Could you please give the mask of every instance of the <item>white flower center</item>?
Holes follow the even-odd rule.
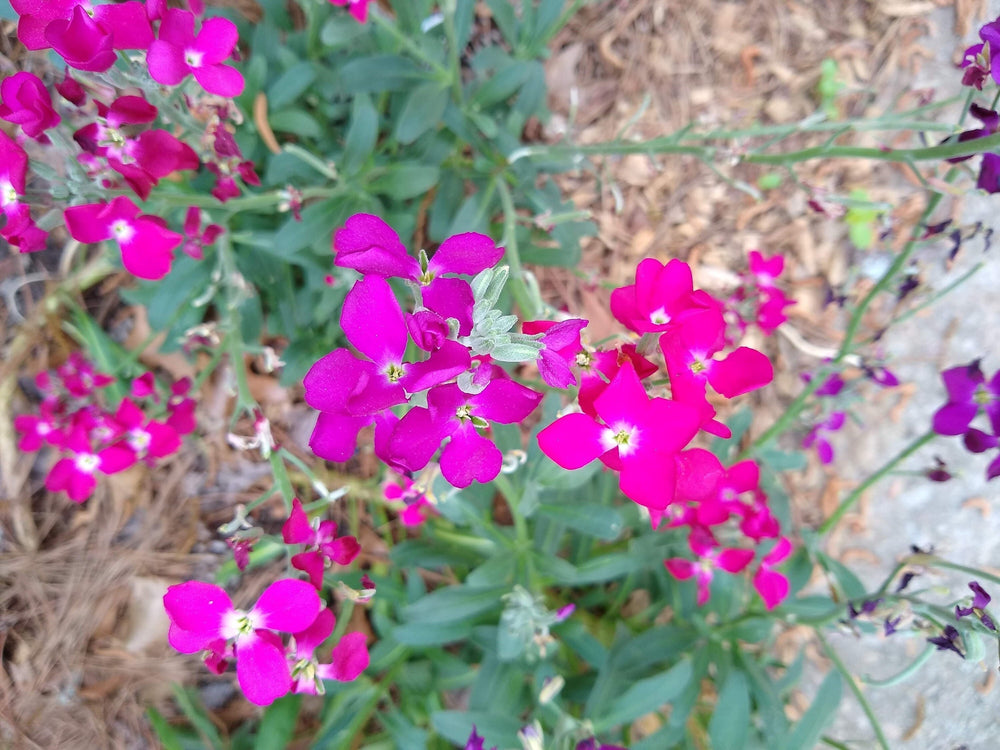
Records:
[[[627,456],[637,448],[639,443],[639,429],[625,423],[619,423],[604,429],[600,438],[602,446],[605,451],[617,448],[621,457]]]
[[[114,238],[120,243],[125,244],[131,241],[135,234],[135,229],[131,224],[121,218],[112,223],[111,228],[111,232]]]
[[[184,57],[185,63],[192,68],[200,68],[203,63],[203,53],[199,51],[188,49],[190,50],[185,50]]]
[[[5,206],[18,203],[18,194],[10,181],[6,180],[0,180],[0,206]]]
[[[97,455],[86,453],[76,454],[74,461],[75,468],[80,472],[87,474],[92,474],[96,471],[100,464],[100,460]]]
[[[655,325],[664,325],[670,322],[670,315],[664,310],[666,309],[662,307],[650,313],[649,318],[650,322]]]
[[[137,453],[144,453],[150,444],[151,440],[150,434],[145,430],[138,428],[133,428],[127,435],[126,440],[131,448]]]

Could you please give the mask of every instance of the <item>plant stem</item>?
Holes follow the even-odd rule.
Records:
[[[837,653],[830,645],[821,632],[817,630],[816,636],[827,655],[844,678],[848,686],[857,699],[870,723],[882,750],[891,750],[880,724],[862,691]]]
[[[532,290],[525,280],[525,273],[520,259],[516,236],[516,211],[510,189],[502,177],[495,180],[500,198],[504,217],[504,232],[502,241],[506,250],[504,258],[510,268],[510,287],[512,295],[521,312],[524,319],[533,320],[540,316],[543,305],[537,294],[532,294]]]
[[[822,534],[830,531],[842,517],[859,499],[865,491],[894,469],[897,465],[928,443],[937,437],[936,433],[930,431],[918,437],[899,453],[871,475],[848,495],[838,506],[835,510],[818,528],[817,533]]]

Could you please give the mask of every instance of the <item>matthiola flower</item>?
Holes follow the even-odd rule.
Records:
[[[471,734],[468,739],[464,750],[485,750],[485,739],[478,735],[475,725],[473,725]],[[497,750],[496,745],[491,750]]]
[[[957,629],[951,625],[947,625],[944,629],[943,633],[939,636],[927,638],[928,642],[936,646],[938,650],[943,650],[952,651],[964,659],[965,655],[959,646],[961,639],[960,635]]]
[[[23,148],[4,132],[0,130],[0,207],[5,217],[4,225],[0,230],[0,234],[12,245],[18,247],[21,252],[32,252],[45,248],[47,233],[37,227],[31,218],[29,205],[20,201],[26,189],[28,158]]]
[[[396,506],[403,505],[399,510],[399,518],[404,526],[412,527],[421,525],[425,522],[430,514],[436,514],[433,504],[428,500],[426,496],[409,477],[401,476],[383,483],[383,496]]]
[[[702,607],[710,598],[710,585],[715,571],[720,569],[733,574],[738,573],[745,569],[753,559],[755,552],[751,549],[721,548],[710,533],[696,528],[689,537],[689,544],[697,559],[693,561],[682,558],[671,558],[664,562],[666,569],[679,580],[685,580],[694,577],[698,586],[697,604]]]
[[[423,305],[445,318],[455,318],[459,323],[459,334],[465,336],[471,334],[473,297],[469,283],[453,275],[473,276],[495,265],[503,255],[504,249],[497,247],[490,237],[476,233],[457,234],[445,240],[428,260],[424,254],[420,260],[410,256],[394,230],[378,217],[366,214],[356,214],[348,219],[344,226],[334,234],[333,245],[336,266],[351,268],[364,274],[407,279],[419,284]]]
[[[96,449],[82,426],[68,434],[60,447],[69,454],[58,460],[53,466],[45,480],[45,487],[52,492],[65,491],[71,500],[78,503],[82,502],[91,496],[96,486],[96,473],[113,474],[123,470],[135,463],[136,457],[134,452],[120,442],[101,449]]]
[[[635,284],[613,290],[611,297],[611,311],[617,320],[635,333],[659,332],[668,330],[690,313],[706,307],[717,307],[717,303],[704,292],[694,290],[691,269],[688,264],[676,259],[671,260],[665,265],[655,259],[647,258],[640,262],[636,269]]]
[[[948,369],[941,373],[948,395],[948,402],[935,413],[933,420],[933,430],[942,435],[956,435],[963,434],[980,411],[985,411],[989,419],[994,435],[1000,434],[1000,371],[987,381],[981,369],[979,359],[966,365]]]
[[[802,447],[808,449],[815,445],[820,461],[825,465],[830,464],[834,457],[834,450],[826,435],[840,430],[846,422],[846,413],[838,411],[834,411],[827,418],[813,426],[802,441]]]
[[[152,464],[155,460],[172,454],[178,450],[181,444],[180,437],[174,429],[167,424],[147,418],[141,409],[129,399],[125,397],[119,406],[114,418],[121,428],[127,445],[134,452],[136,459],[143,459]]]
[[[367,20],[368,6],[372,0],[329,0],[333,5],[342,6],[347,6],[350,14],[360,23],[365,23]]]
[[[171,86],[178,84],[189,75],[193,75],[205,91],[226,98],[238,97],[244,89],[244,77],[235,69],[222,63],[232,56],[238,40],[237,27],[227,19],[215,17],[204,21],[197,36],[194,31],[195,15],[188,11],[172,8],[165,11],[158,32],[158,38],[150,44],[147,59],[150,75],[159,83]]]
[[[199,260],[203,258],[203,249],[213,244],[218,237],[224,230],[222,226],[215,224],[210,224],[201,231],[201,210],[195,206],[190,206],[187,211],[183,228],[184,232],[184,241],[181,249],[191,257]]]
[[[59,124],[61,118],[53,108],[50,95],[47,88],[36,75],[26,72],[18,72],[5,78],[0,86],[0,97],[3,101],[0,105],[0,118],[20,126],[26,135],[40,141],[45,141],[44,131]]]
[[[556,388],[566,388],[577,383],[576,377],[570,368],[578,362],[581,355],[589,362],[590,357],[582,345],[580,335],[583,328],[589,323],[582,319],[570,319],[558,322],[546,321],[524,322],[521,330],[526,334],[542,334],[540,341],[544,346],[537,361],[539,372],[546,384]]]
[[[121,249],[123,263],[126,269],[137,277],[145,279],[160,279],[169,272],[172,262],[174,249],[180,244],[182,236],[166,228],[158,217],[140,215],[140,209],[126,196],[118,196],[110,203],[90,204],[70,207],[65,210],[64,216],[69,233],[78,241],[92,243],[113,239],[117,241]]]
[[[294,693],[325,694],[323,680],[333,680],[347,682],[355,680],[369,666],[369,656],[365,635],[359,631],[345,634],[332,649],[330,663],[320,663],[314,653],[332,633],[336,624],[336,619],[332,611],[324,608],[309,627],[294,634],[294,654],[291,660],[291,672]]]
[[[454,487],[468,487],[473,481],[487,482],[499,475],[503,460],[500,449],[477,430],[488,428],[490,421],[506,424],[519,423],[531,413],[541,400],[543,395],[511,380],[495,376],[483,390],[475,394],[464,393],[457,384],[443,384],[431,388],[427,396],[428,406],[412,408],[394,427],[385,453],[379,456],[392,465],[404,467],[412,473],[424,468],[445,439],[449,438],[439,458],[442,474]]]
[[[538,434],[539,447],[554,462],[567,469],[579,469],[599,457],[609,467],[620,471],[620,487],[623,493],[639,504],[656,509],[664,509],[673,499],[676,473],[673,457],[695,436],[700,422],[696,411],[687,405],[662,398],[649,398],[631,364],[627,362],[593,404],[598,418],[584,413],[573,413],[562,416]]]
[[[69,66],[81,70],[97,72],[107,70],[118,59],[115,50],[130,49],[147,49],[153,40],[151,27],[143,4],[135,0],[127,2],[96,5],[87,0],[11,0],[11,6],[19,14],[18,37],[27,48],[33,50],[52,48],[65,59]]]
[[[995,632],[997,628],[991,617],[985,612],[985,608],[989,605],[991,598],[988,594],[976,580],[969,583],[969,588],[973,591],[974,597],[969,607],[960,607],[956,605],[955,610],[956,618],[960,619],[967,616],[973,615],[982,622],[983,626]]]
[[[360,551],[360,546],[356,538],[352,536],[336,537],[337,525],[333,520],[318,521],[313,525],[304,511],[299,500],[294,498],[292,511],[282,529],[282,536],[285,544],[304,544],[312,549],[293,556],[291,560],[292,566],[307,573],[313,586],[321,590],[323,583],[323,573],[327,560],[340,565],[349,565],[356,557]]]
[[[306,582],[292,579],[283,579],[270,584],[250,610],[235,609],[227,593],[221,587],[197,581],[191,581],[169,587],[162,601],[171,621],[168,637],[171,646],[182,653],[208,652],[217,659],[228,653],[227,649],[231,646],[239,683],[248,700],[258,705],[267,705],[293,689],[291,669],[278,633],[300,633],[314,623],[323,608],[316,589]]]
[[[961,65],[964,70],[962,85],[972,86],[981,91],[986,75],[991,75],[997,83],[1000,83],[1000,72],[992,67],[992,60],[1000,50],[1000,18],[992,22],[985,24],[980,28],[979,35],[982,43],[971,46],[965,51]]]
[[[771,610],[787,597],[789,590],[789,582],[785,576],[774,569],[779,565],[791,554],[792,546],[788,538],[782,537],[766,556],[762,560],[758,569],[753,578],[753,585],[764,602],[767,609]]]

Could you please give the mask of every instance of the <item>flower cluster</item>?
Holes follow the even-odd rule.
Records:
[[[544,346],[525,335],[507,333],[517,318],[502,315],[493,308],[505,275],[492,272],[505,251],[484,235],[469,232],[446,239],[429,259],[422,251],[419,260],[409,255],[395,231],[374,215],[357,214],[334,234],[335,264],[364,274],[345,296],[340,323],[348,341],[361,356],[346,348],[336,349],[315,363],[304,379],[306,403],[321,412],[309,443],[316,454],[327,460],[344,462],[354,454],[359,430],[374,424],[376,455],[388,466],[407,476],[424,469],[440,448],[439,462],[443,476],[455,487],[493,480],[501,470],[502,453],[480,430],[488,430],[491,422],[520,423],[537,405],[542,395],[514,381],[493,359],[517,360],[525,353],[534,358]],[[404,279],[417,300],[413,312],[403,312],[388,279]],[[421,351],[417,360],[407,359],[408,349]],[[395,407],[410,407],[400,418],[391,410]],[[463,277],[476,275],[475,288]]]
[[[963,435],[964,446],[973,453],[980,453],[1000,448],[1000,371],[987,380],[981,368],[980,361],[976,360],[966,365],[951,368],[941,373],[948,396],[948,402],[933,415],[933,431],[939,434],[948,436]],[[987,468],[986,473],[988,481],[1000,476],[1000,450]],[[989,427],[989,432],[970,426],[980,413],[985,413]]]
[[[1000,84],[1000,69],[992,68],[992,59],[995,55],[994,48],[1000,53],[1000,19],[984,24],[979,31],[979,35],[982,42],[971,46],[965,50],[960,66],[964,70],[962,85],[973,87],[981,91],[987,76],[992,76],[995,82]]]
[[[169,587],[163,599],[171,623],[168,638],[171,646],[182,653],[206,652],[205,663],[215,674],[222,674],[232,659],[236,661],[237,680],[248,700],[258,705],[267,705],[289,692],[316,694],[325,693],[323,680],[353,681],[368,666],[369,656],[364,633],[354,632],[344,635],[332,649],[329,663],[320,663],[315,652],[332,635],[336,622],[335,614],[324,606],[315,588],[307,582],[294,579],[281,579],[267,587],[253,606],[247,610],[235,609],[228,594],[219,586],[193,580]],[[291,634],[289,644],[283,641],[281,634]]]
[[[99,474],[109,475],[123,471],[140,460],[152,465],[179,450],[182,436],[194,430],[194,401],[186,396],[190,381],[177,381],[162,406],[166,413],[162,421],[149,417],[144,410],[162,401],[155,390],[151,373],[136,380],[130,397],[124,398],[114,411],[107,408],[101,390],[115,381],[112,377],[98,372],[80,353],[74,352],[64,364],[51,373],[43,372],[36,377],[36,385],[43,395],[38,414],[22,415],[15,418],[14,427],[22,434],[18,449],[31,452],[50,446],[58,450],[61,456],[52,467],[45,481],[46,488],[54,492],[64,491],[75,502],[82,502],[93,494]]]
[[[647,258],[637,266],[635,283],[615,290],[611,297],[611,311],[626,328],[642,336],[638,348],[625,346],[610,352],[579,351],[575,359],[582,371],[577,410],[563,415],[537,435],[541,450],[557,464],[572,471],[599,459],[606,467],[618,472],[621,492],[648,510],[655,528],[667,519],[666,527],[687,526],[694,561],[677,558],[666,561],[667,568],[678,578],[696,578],[699,604],[709,598],[709,583],[716,568],[735,573],[747,568],[756,555],[754,548],[723,548],[714,532],[733,520],[744,537],[756,545],[767,539],[780,539],[758,566],[754,582],[769,609],[787,595],[788,581],[774,569],[790,552],[790,543],[780,538],[779,527],[759,486],[759,470],[753,462],[743,462],[726,470],[709,450],[687,447],[701,430],[727,438],[730,430],[715,419],[716,411],[708,398],[708,388],[730,399],[770,383],[774,373],[766,355],[745,346],[726,351],[724,305],[703,291],[694,289],[691,268],[678,259],[664,263]],[[669,395],[651,395],[657,388],[645,382],[661,369],[642,354],[658,344],[670,385]]]
[[[383,483],[383,496],[398,513],[399,520],[404,526],[413,527],[422,525],[430,516],[437,513],[432,502],[421,489],[411,478],[404,476],[398,476],[394,478],[387,478]]]
[[[20,128],[16,138],[0,133],[0,205],[6,219],[0,234],[24,253],[45,248],[47,233],[32,219],[32,211],[62,210],[66,228],[73,238],[84,243],[117,242],[125,269],[141,279],[160,279],[169,272],[177,247],[196,257],[217,238],[220,228],[192,234],[190,212],[183,235],[171,230],[163,217],[147,214],[127,195],[94,201],[105,190],[128,190],[145,202],[159,181],[171,174],[196,172],[203,166],[218,177],[213,193],[222,201],[240,193],[234,174],[250,185],[260,185],[251,163],[243,159],[227,125],[242,117],[229,99],[243,92],[243,76],[226,62],[236,54],[237,30],[231,21],[221,18],[199,19],[204,4],[191,2],[192,11],[166,7],[164,0],[99,4],[77,0],[40,3],[33,0],[13,0],[12,5],[19,15],[18,38],[31,50],[51,49],[66,61],[67,72],[52,94],[38,75],[23,71],[5,78],[0,86],[0,117]],[[66,173],[57,173],[44,163],[34,165],[35,173],[53,186],[28,197],[29,158],[22,144],[32,138],[40,148],[58,147]],[[161,86],[180,86],[183,96],[171,96]],[[145,51],[145,56],[118,52],[131,50]],[[184,87],[190,75],[198,87]]]
[[[732,293],[726,303],[727,313],[734,322],[741,338],[751,323],[755,324],[765,335],[771,335],[782,324],[788,320],[784,309],[795,304],[794,300],[788,298],[776,283],[784,268],[784,257],[778,254],[766,259],[758,250],[751,250],[749,254],[747,271],[742,274],[740,286]]]

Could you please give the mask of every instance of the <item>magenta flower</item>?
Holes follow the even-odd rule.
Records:
[[[162,458],[172,454],[180,448],[181,440],[176,431],[169,425],[147,418],[140,408],[126,397],[121,403],[114,417],[123,432],[126,444],[131,448],[137,459],[145,459],[149,464],[154,459]]]
[[[126,269],[137,277],[145,279],[160,279],[169,272],[173,258],[173,251],[183,239],[180,235],[167,229],[158,218],[140,214],[140,209],[126,196],[118,196],[110,203],[91,204],[70,207],[65,210],[64,216],[69,233],[78,241],[92,243],[113,239],[117,241],[121,249],[123,263]]]
[[[312,524],[303,509],[301,503],[297,498],[293,500],[293,508],[286,522],[282,528],[282,536],[285,544],[304,544],[313,549],[294,555],[291,560],[292,566],[308,574],[312,585],[317,589],[322,589],[325,565],[327,560],[340,565],[348,565],[356,558],[360,551],[360,545],[354,536],[336,537],[337,525],[333,520],[318,521]]]
[[[396,478],[403,483],[393,480],[388,480],[383,483],[383,496],[395,506],[403,505],[399,510],[399,518],[404,526],[413,527],[422,525],[431,514],[436,514],[433,504],[429,501],[424,493],[414,487],[414,481],[408,477],[400,476]]]
[[[2,100],[0,107],[0,118],[20,126],[25,134],[37,140],[45,142],[44,131],[59,124],[61,118],[52,106],[51,97],[48,90],[38,77],[28,72],[18,72],[4,79],[0,87],[0,96]]]
[[[464,750],[485,750],[485,739],[478,735],[475,725],[473,725],[471,734],[467,740]],[[497,750],[496,745],[491,750]]]
[[[635,284],[615,289],[611,296],[611,311],[615,318],[629,329],[638,333],[665,331],[691,311],[706,307],[717,308],[717,303],[702,291],[694,292],[691,269],[688,264],[676,259],[671,260],[665,265],[652,258],[646,258],[636,267]]]
[[[331,3],[338,6],[348,6],[349,13],[360,23],[364,24],[367,20],[368,6],[372,0],[330,0]]]
[[[634,501],[649,508],[662,510],[673,500],[676,477],[674,456],[693,438],[701,423],[696,411],[687,405],[662,398],[649,398],[631,364],[627,362],[593,404],[598,418],[582,413],[573,413],[562,416],[538,434],[539,447],[554,463],[571,470],[581,468],[597,458],[613,469],[620,470],[620,490]]]
[[[720,569],[733,574],[741,572],[749,565],[755,555],[752,549],[725,549],[720,547],[710,533],[697,528],[692,530],[689,540],[689,544],[697,559],[693,561],[681,558],[673,558],[663,561],[667,570],[679,580],[685,580],[694,577],[698,586],[697,604],[702,607],[710,598],[710,585],[715,571]]]
[[[494,377],[483,390],[475,394],[466,394],[455,384],[438,385],[427,392],[428,407],[413,407],[393,428],[387,446],[379,457],[394,467],[402,467],[411,472],[419,471],[426,466],[445,438],[450,438],[439,459],[442,474],[454,487],[468,487],[473,481],[489,482],[499,474],[502,463],[502,454],[492,441],[477,431],[488,427],[490,421],[506,424],[518,423],[534,410],[543,395],[509,379]],[[376,439],[377,454],[380,447]]]
[[[319,663],[314,652],[332,633],[336,624],[336,619],[332,611],[324,608],[308,628],[294,634],[295,646],[291,669],[293,692],[317,695],[326,694],[322,680],[332,680],[347,682],[355,680],[369,665],[369,656],[365,635],[359,631],[345,634],[331,650],[331,663],[325,664]]]
[[[276,632],[297,633],[304,631],[316,620],[323,606],[316,591],[308,582],[291,579],[283,579],[270,584],[250,610],[236,610],[223,588],[194,580],[169,587],[164,597],[164,605],[171,622],[168,638],[170,645],[182,653],[194,653],[207,650],[218,657],[226,652],[227,645],[231,643],[237,661],[236,668],[239,683],[248,700],[258,705],[268,705],[292,689],[292,675],[284,648]]]
[[[205,247],[211,246],[224,230],[222,226],[215,224],[210,224],[201,231],[201,210],[195,206],[190,206],[187,211],[183,228],[184,236],[183,251],[192,258],[199,260],[203,258]]]
[[[177,85],[191,73],[206,92],[227,98],[239,96],[244,88],[244,77],[235,69],[222,63],[232,56],[238,40],[237,27],[227,19],[215,17],[204,21],[198,34],[194,33],[195,15],[190,12],[172,8],[165,12],[159,28],[158,38],[150,44],[147,59],[150,75],[159,83],[170,86]]]
[[[18,247],[21,252],[32,252],[45,248],[47,233],[37,227],[31,218],[29,206],[19,200],[25,193],[28,164],[28,157],[23,148],[4,132],[0,130],[0,208],[6,218],[5,224],[0,230],[0,234],[12,245]]]
[[[570,368],[582,358],[590,362],[590,356],[585,350],[581,342],[581,331],[589,323],[585,319],[569,319],[560,322],[544,321],[526,322],[522,324],[522,331],[526,334],[543,334],[540,340],[544,347],[539,354],[537,362],[540,374],[547,385],[556,388],[566,388],[577,383],[577,378]]]
[[[98,450],[94,449],[85,429],[78,427],[67,436],[61,447],[70,452],[69,456],[62,458],[54,464],[45,481],[46,488],[52,492],[65,491],[71,500],[78,503],[82,502],[91,496],[96,486],[96,473],[113,474],[123,470],[135,463],[136,458],[134,452],[120,443]]]
[[[380,218],[367,214],[356,214],[348,219],[344,226],[335,233],[333,243],[336,265],[376,276],[405,278],[420,284],[423,305],[445,318],[455,318],[459,323],[459,334],[465,336],[471,334],[473,296],[468,281],[444,275],[474,275],[495,265],[503,255],[504,249],[497,247],[489,237],[476,233],[466,233],[453,236],[445,240],[425,265],[408,254],[395,231]]]
[[[86,92],[82,85],[71,76],[68,67],[65,70],[63,81],[55,85],[56,91],[65,99],[78,107],[82,107],[86,101]]]
[[[786,537],[781,537],[773,548],[762,560],[758,569],[753,578],[753,585],[764,602],[766,609],[772,610],[786,598],[789,592],[789,581],[785,576],[774,569],[780,564],[791,554],[792,548],[791,542]]]

